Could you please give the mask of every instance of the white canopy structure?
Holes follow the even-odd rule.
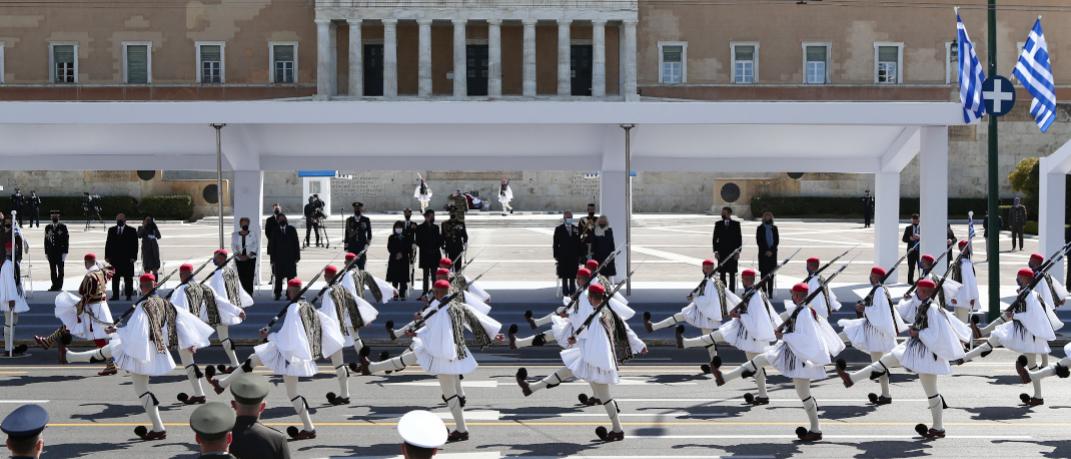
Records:
[[[1066,176],[1071,170],[1071,140],[1050,155],[1041,158],[1039,166],[1039,232],[1040,242],[1039,247],[1042,254],[1048,256],[1061,248],[1066,242],[1065,238],[1066,198]],[[1059,263],[1049,271],[1058,278],[1063,280],[1064,268],[1064,263]]]
[[[876,262],[886,266],[898,259],[900,172],[917,154],[921,157],[922,236],[924,252],[943,252],[947,217],[948,126],[962,124],[960,104],[947,102],[634,102],[424,101],[255,101],[247,102],[2,102],[0,111],[0,159],[8,170],[165,169],[216,170],[215,124],[223,123],[223,168],[234,172],[234,213],[238,216],[259,216],[263,208],[263,170],[330,169],[387,170],[566,170],[599,171],[601,179],[601,211],[609,216],[613,227],[624,227],[630,209],[626,206],[626,125],[633,125],[628,156],[635,171],[744,172],[817,172],[875,174],[875,228]],[[253,231],[259,230],[260,218],[252,218]]]

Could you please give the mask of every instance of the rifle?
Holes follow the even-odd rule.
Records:
[[[1039,266],[1029,284],[1025,287],[1021,289],[1017,296],[1005,310],[1004,313],[1009,313],[1020,304],[1024,301],[1028,293],[1034,289],[1040,281],[1044,279],[1046,272],[1054,266],[1066,256],[1066,251],[1071,245],[1070,241]]]
[[[948,251],[943,251],[934,261],[931,267],[931,272],[933,267],[937,265],[940,261],[948,255]],[[903,297],[907,297],[917,289],[917,284],[910,286],[910,288],[904,293]],[[929,271],[927,271],[928,276]]]
[[[596,277],[598,272],[607,264],[616,258],[616,257],[622,250],[628,246],[628,244],[626,244],[616,250],[602,262],[598,266],[592,274],[592,278]],[[583,293],[582,288],[570,296],[570,302],[566,305],[558,307],[555,311],[556,313],[560,314],[572,307],[579,299],[579,295]]]
[[[339,283],[344,279],[343,275],[351,269],[351,267],[355,265],[357,260],[361,257],[357,257],[346,264],[341,272],[337,275],[324,287],[320,291],[311,301],[310,299],[310,304],[314,303],[319,300],[328,290],[331,287]]]
[[[220,265],[215,268],[207,277],[203,279],[200,283],[202,285],[213,277],[215,273],[220,271],[226,267],[235,256],[236,255],[231,255]]]
[[[807,284],[813,277],[817,276],[826,269],[851,251],[858,247],[858,243],[857,245],[843,252],[835,257],[831,259],[826,263],[821,266],[814,272],[809,274],[802,282]]]
[[[316,281],[322,276],[326,269],[326,267],[331,265],[338,257],[337,255],[315,275],[296,296],[297,298],[301,298]],[[286,304],[282,309],[282,310],[273,317],[266,326],[259,331],[265,332],[271,329],[271,328],[276,322],[284,317],[289,307],[290,304],[289,299]],[[353,263],[360,259],[360,257],[356,257],[346,266],[348,267]]]
[[[111,326],[116,327],[123,322],[134,312],[136,305],[145,300],[155,293],[168,280],[179,270],[176,268],[156,283],[156,285],[149,291],[133,302],[130,308],[126,311],[116,320],[112,322]]]
[[[602,304],[599,305],[571,335],[570,340],[574,339],[585,330],[588,328],[593,320],[600,315],[602,310],[609,304],[612,297],[625,286],[628,280],[634,273],[637,269],[633,269],[625,279],[620,282],[609,292],[607,294]]]
[[[414,321],[411,330],[416,330],[422,327],[427,320],[444,307],[446,305],[465,292],[459,291],[452,294],[449,294],[440,300],[436,308],[432,310],[426,315]],[[493,266],[473,279],[473,282],[483,277],[487,273],[495,266]],[[430,303],[420,311],[422,312],[430,307]]]
[[[942,289],[945,282],[949,277],[952,271],[950,268],[941,277],[937,283],[933,293],[929,298],[919,305],[913,325],[918,330],[924,329],[928,327],[928,323],[924,314],[938,296],[938,292]],[[952,263],[958,263],[965,255],[969,244],[960,250],[957,256]]]
[[[877,288],[881,287],[895,272],[899,265],[913,252],[918,250],[920,246],[920,242],[916,242],[908,251],[889,268],[884,276],[880,280],[877,285],[873,285],[869,293],[864,297],[863,302],[864,304],[868,304],[872,302],[873,296],[876,292]]]
[[[698,285],[689,293],[689,297],[693,296],[699,292],[704,285],[704,283],[714,276],[721,264],[730,260],[737,257],[741,251],[743,247],[739,247],[728,255],[724,261],[719,260],[717,264],[709,275],[705,275]]]
[[[792,254],[786,258],[772,270],[755,283],[753,285],[750,289],[746,291],[740,302],[730,310],[728,312],[724,317],[728,316],[735,312],[746,312],[746,306],[754,294],[761,290],[761,286],[768,280],[772,278],[776,272],[784,266],[802,250],[798,249]]]
[[[782,323],[775,331],[775,333],[782,333],[786,328],[791,332],[794,328],[794,324],[798,314],[823,291],[822,289],[817,289],[813,292],[810,292],[803,302],[799,304],[795,311],[791,314],[789,318]],[[850,262],[843,265],[826,278],[826,282],[828,282],[843,272]]]
[[[211,258],[202,263],[190,276],[190,280],[194,280],[196,275],[200,273],[206,266],[214,260]],[[187,284],[189,280],[183,282],[178,286],[170,291],[164,299],[170,299],[176,290],[180,287]]]

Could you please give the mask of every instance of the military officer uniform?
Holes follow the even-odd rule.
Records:
[[[258,416],[251,416],[237,415],[232,434],[233,439],[230,448],[231,454],[240,459],[250,458],[263,459],[289,459],[290,455],[286,438],[284,434],[259,422]],[[249,377],[243,377],[230,386],[231,393],[237,405],[254,406],[259,406],[269,393],[270,385],[264,378]],[[443,435],[445,437],[445,428]]]
[[[48,424],[49,418],[47,411],[39,405],[33,404],[28,404],[19,407],[6,416],[0,424],[0,431],[7,435],[7,446],[13,459],[32,458],[41,452],[36,451],[40,434]]]
[[[454,270],[460,270],[463,262],[459,257],[466,248],[468,243],[468,236],[465,224],[463,220],[458,218],[457,214],[451,212],[451,218],[441,224],[441,228],[446,256],[452,260],[457,260],[454,264]]]
[[[450,195],[448,208],[451,216],[462,222],[465,222],[465,215],[468,209],[468,202],[465,196],[459,190],[454,194]]]
[[[352,205],[356,214],[349,217],[346,221],[344,240],[345,251],[360,254],[369,245],[372,238],[371,224],[370,219],[362,214],[363,208],[363,203],[355,201]],[[357,263],[358,268],[364,270],[367,259],[367,254],[362,254]]]
[[[69,249],[69,233],[65,224],[58,221],[60,212],[57,210],[51,210],[51,214],[53,222],[45,226],[45,234],[44,249],[49,265],[51,281],[51,285],[49,291],[57,291],[61,290],[64,277],[64,269],[65,259]]]

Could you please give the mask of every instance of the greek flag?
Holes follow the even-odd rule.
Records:
[[[962,105],[964,122],[970,124],[984,116],[986,112],[982,99],[982,84],[985,79],[985,75],[966,28],[957,10],[958,52],[959,86],[959,92]]]
[[[976,235],[973,217],[973,211],[968,213],[968,240],[972,240]]]
[[[1013,74],[1033,97],[1030,107],[1030,112],[1042,132],[1046,132],[1055,120],[1056,97],[1054,87],[1054,80],[1045,38],[1043,32],[1040,16],[1030,32],[1014,70]]]

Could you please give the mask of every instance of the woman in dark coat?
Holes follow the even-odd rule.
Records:
[[[143,224],[137,230],[137,235],[141,242],[141,247],[143,266],[143,273],[151,273],[159,278],[159,271],[161,264],[159,245],[158,240],[161,239],[161,234],[154,220],[151,216],[144,217]]]
[[[405,300],[405,296],[408,289],[407,284],[409,280],[409,272],[410,260],[412,256],[412,243],[404,232],[404,222],[400,221],[396,221],[393,226],[392,234],[388,237],[387,246],[389,257],[386,276],[386,280],[394,286],[399,293],[395,299]]]
[[[602,264],[616,249],[613,232],[608,223],[607,217],[604,215],[599,217],[596,228],[590,236],[593,248],[593,258]],[[601,274],[611,279],[617,274],[616,269],[616,258],[599,270]]]

